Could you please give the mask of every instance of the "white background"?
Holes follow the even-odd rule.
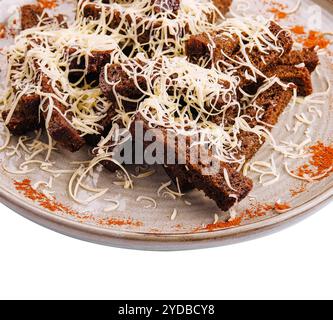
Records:
[[[50,231],[26,220],[0,204],[1,219],[0,228],[0,298],[5,299],[167,299],[298,299],[333,298],[333,257],[332,253],[333,235],[333,202],[329,206],[304,221],[281,232],[261,239],[221,248],[196,251],[164,253],[123,250],[100,246],[75,240]]]

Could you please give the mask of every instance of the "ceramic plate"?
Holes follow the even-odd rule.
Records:
[[[99,176],[92,174],[89,178],[91,183],[101,189],[109,188],[108,192],[102,197],[88,204],[79,204],[69,198],[68,187],[72,172],[54,176],[49,187],[39,182],[50,182],[51,173],[40,170],[37,164],[28,165],[33,171],[22,175],[11,173],[22,159],[10,158],[7,154],[14,151],[19,142],[13,137],[7,149],[0,152],[0,198],[3,203],[25,217],[52,230],[80,239],[106,245],[136,249],[159,250],[177,250],[210,247],[232,243],[251,238],[279,229],[299,220],[316,211],[329,201],[333,193],[333,175],[327,174],[324,178],[311,182],[294,178],[287,173],[286,166],[297,174],[301,165],[311,162],[311,157],[300,159],[285,158],[279,150],[289,148],[295,154],[300,150],[296,147],[303,144],[307,147],[314,146],[318,153],[323,146],[319,142],[327,146],[332,145],[333,129],[332,94],[321,94],[329,89],[333,78],[333,66],[328,54],[322,54],[321,65],[313,76],[316,96],[306,101],[297,101],[296,105],[291,104],[281,118],[273,133],[276,147],[276,151],[268,141],[252,161],[253,167],[247,174],[255,180],[256,185],[250,196],[233,210],[241,217],[226,223],[227,213],[221,214],[215,204],[196,191],[174,199],[161,191],[158,195],[161,185],[168,183],[169,179],[161,168],[128,168],[134,177],[145,171],[151,176],[141,179],[133,177],[135,186],[134,190],[128,190],[119,185],[119,177],[104,170]],[[291,13],[279,22],[291,27],[305,25],[311,29],[318,29],[324,32],[333,30],[333,3],[329,1],[313,1],[303,0],[297,13]],[[88,150],[86,149],[74,155],[60,150],[54,153],[52,160],[55,164],[52,170],[76,170],[75,161],[89,160]],[[274,6],[275,10],[262,3],[268,1],[252,1],[250,10],[265,15],[280,15],[278,10],[291,11],[296,6],[298,1],[284,1],[288,8]],[[234,1],[233,12],[249,11],[245,1]],[[0,19],[4,21],[11,15],[16,4],[27,1],[10,1],[9,10]],[[5,143],[5,129],[0,122],[0,146]],[[157,208],[146,208],[151,203],[142,196],[152,198],[156,201]],[[93,194],[81,190],[78,197],[85,199]],[[272,171],[268,175],[262,175],[255,169]],[[5,70],[5,60],[1,60],[2,77]],[[270,165],[270,169],[260,166],[263,162]],[[298,41],[309,36],[297,35]],[[272,170],[272,160],[276,166],[276,170]],[[6,40],[2,40],[1,47],[6,44]],[[284,212],[277,209],[289,208]]]

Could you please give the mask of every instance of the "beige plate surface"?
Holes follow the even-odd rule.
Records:
[[[192,192],[181,199],[174,200],[157,196],[157,190],[161,185],[169,180],[161,168],[156,168],[156,174],[146,179],[134,179],[135,185],[134,190],[126,190],[112,183],[118,178],[104,170],[98,180],[98,186],[111,188],[104,197],[85,206],[72,201],[68,194],[68,182],[71,175],[63,175],[55,180],[52,190],[56,199],[51,204],[63,205],[66,210],[47,210],[45,197],[38,202],[28,199],[27,194],[32,190],[18,191],[14,182],[21,182],[25,179],[31,180],[33,184],[39,181],[48,181],[50,176],[36,167],[33,172],[23,175],[12,175],[3,168],[14,168],[17,164],[13,159],[9,160],[5,151],[0,153],[0,201],[26,218],[46,227],[69,236],[105,245],[135,249],[158,250],[175,250],[192,249],[217,246],[233,243],[263,235],[269,232],[276,231],[302,219],[328,203],[333,195],[333,175],[318,182],[305,185],[306,191],[295,197],[291,195],[291,190],[298,190],[305,186],[300,181],[290,177],[284,169],[284,157],[267,143],[253,161],[269,161],[272,155],[281,174],[278,182],[266,187],[257,183],[250,197],[237,206],[235,210],[239,213],[258,204],[274,203],[280,201],[289,204],[293,209],[283,214],[268,212],[265,216],[243,221],[239,226],[209,231],[202,227],[211,224],[214,220],[214,214],[218,213],[216,206],[199,192]],[[274,138],[279,146],[285,141],[301,142],[305,140],[304,132],[310,127],[302,124],[296,132],[287,132],[286,125],[295,128],[295,115],[303,113],[314,122],[310,125],[312,144],[322,140],[325,144],[331,144],[333,135],[333,112],[332,93],[323,103],[317,106],[323,114],[321,118],[308,111],[311,104],[302,103],[290,107],[282,116],[278,126],[273,131]],[[289,20],[280,22],[292,25],[306,25],[305,21],[309,22],[308,15],[317,10],[314,4],[319,4],[322,9],[323,31],[333,30],[333,3],[329,1],[302,1],[300,12],[296,15],[291,15]],[[327,90],[328,81],[322,79],[333,80],[332,62],[324,55],[319,70],[320,75],[314,74],[315,91],[320,92]],[[87,159],[88,150],[84,150],[74,155],[60,151],[56,152],[52,158],[57,168],[73,168],[70,161]],[[145,209],[146,202],[136,201],[141,196],[146,196],[156,199],[157,209]],[[106,199],[118,201],[120,205],[116,211],[106,213],[104,209],[111,205]],[[296,168],[306,160],[287,159],[290,168]],[[255,1],[251,10],[265,12],[260,1]],[[2,124],[0,124],[0,146],[3,142],[4,137]],[[175,220],[169,219],[176,208],[178,213]],[[291,9],[297,1],[285,1]],[[258,174],[250,173],[254,181],[258,181]],[[89,195],[82,191],[79,196],[83,199]],[[10,145],[16,145],[17,141],[13,138]],[[235,9],[240,1],[235,1]],[[135,168],[128,169],[133,173]]]

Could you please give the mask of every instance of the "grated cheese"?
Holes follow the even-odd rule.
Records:
[[[144,196],[139,196],[136,201],[138,202],[147,201],[151,203],[152,204],[147,205],[143,208],[148,209],[152,208],[155,209],[157,208],[157,203],[153,198]]]
[[[174,209],[172,214],[171,217],[171,221],[177,220],[176,219],[178,214],[178,210],[176,209]]]

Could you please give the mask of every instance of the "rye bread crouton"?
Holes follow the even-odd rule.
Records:
[[[85,139],[88,145],[95,148],[100,141],[102,137],[107,135],[111,129],[112,128],[115,117],[117,114],[116,108],[113,107],[115,106],[110,106],[104,118],[98,122],[98,126],[100,127],[99,132],[99,134],[91,135],[87,135],[86,134]]]
[[[274,84],[272,87],[262,93],[246,108],[239,114],[240,110],[237,108],[229,108],[227,111],[225,116],[216,117],[211,119],[211,121],[217,124],[223,124],[227,126],[233,126],[234,120],[237,116],[247,116],[247,122],[251,128],[253,128],[258,125],[265,126],[267,130],[271,130],[278,122],[280,116],[291,101],[293,94],[292,88],[288,89],[285,89],[278,84]],[[241,142],[241,146],[239,151],[236,156],[236,158],[242,158],[247,161],[251,159],[258,152],[266,140],[262,137],[260,138],[257,134],[247,131],[242,131],[238,134],[238,138]],[[258,114],[258,107],[259,107],[263,110]],[[259,123],[257,119],[261,120]]]
[[[81,137],[79,133],[70,123],[64,116],[65,108],[57,99],[52,97],[44,101],[44,105],[42,106],[45,111],[43,112],[49,135],[51,136],[53,140],[66,149],[72,152],[76,152],[85,144],[85,140]],[[42,74],[41,77],[41,85],[43,93],[50,94],[54,94],[54,91],[51,85],[51,81],[47,76]],[[49,105],[51,101],[52,98],[52,103],[55,107],[52,111],[51,115],[49,117]],[[46,120],[49,118],[49,121]]]
[[[266,76],[270,78],[276,76],[281,80],[286,83],[292,83],[296,85],[297,89],[298,95],[304,97],[313,94],[313,89],[311,75],[309,71],[306,67],[300,67],[284,65],[279,66],[275,66],[265,71]]]
[[[278,60],[276,64],[279,65],[284,65],[295,66],[303,64],[309,71],[311,73],[314,71],[319,64],[319,58],[317,52],[312,48],[305,48],[300,51],[294,50],[289,53],[290,54],[285,55]]]
[[[161,26],[161,22],[148,19],[144,21],[147,17],[137,16],[133,18],[129,15],[124,16],[123,13],[116,9],[111,7],[106,7],[102,8],[99,4],[90,3],[83,6],[83,15],[84,17],[93,21],[97,21],[101,18],[103,11],[105,12],[107,24],[107,28],[106,33],[111,34],[113,29],[121,28],[120,33],[126,34],[125,29],[129,28],[134,22],[139,27],[136,31],[137,37],[137,41],[144,45],[150,44],[149,43],[153,30],[158,30]],[[156,6],[155,9],[159,8],[161,7]]]
[[[58,23],[59,27],[63,28],[67,28],[68,27],[66,21],[65,16],[60,14],[53,17],[49,17],[49,16],[39,4],[28,4],[30,5],[25,5],[20,8],[21,20],[21,29],[24,30],[36,27],[36,26],[41,25],[41,26],[50,24],[56,22]],[[43,21],[40,20],[43,19]]]
[[[40,5],[25,5],[21,7],[21,29],[24,30],[32,28],[37,26],[38,25],[43,14],[44,10]]]
[[[229,12],[233,0],[213,0],[214,5],[218,8],[220,12],[224,15]]]
[[[103,12],[103,9],[100,5],[92,3],[86,3],[88,4],[83,3],[83,10],[82,12],[84,17],[92,20],[96,21],[100,19]],[[106,15],[107,15],[108,27],[111,29],[115,29],[119,26],[122,21],[122,15],[120,11],[116,10],[111,7],[105,7]],[[128,16],[127,19],[129,18]]]
[[[40,128],[41,124],[39,111],[40,101],[40,97],[34,93],[30,95],[24,95],[20,100],[13,114],[6,125],[10,132],[16,135],[23,135],[29,132]],[[3,120],[6,121],[10,111],[3,111],[2,116]]]
[[[188,192],[194,189],[196,189],[195,188],[194,184],[190,182],[188,175],[188,171],[184,165],[166,165],[165,164],[164,169],[167,174],[171,179],[175,185],[178,185],[182,193],[183,192]]]
[[[204,33],[198,35],[194,35],[190,37],[185,46],[186,55],[189,57],[190,62],[197,64],[202,60],[207,61],[207,67],[211,67],[211,66],[219,61],[224,61],[227,59],[225,55],[231,57],[235,52],[238,48],[239,44],[239,40],[237,36],[229,37],[225,35],[221,34],[217,32],[214,32],[208,35]],[[211,57],[211,43],[213,40],[215,47],[213,53],[213,57]],[[224,56],[222,52],[225,54]]]
[[[215,32],[208,35],[207,34],[193,35],[186,43],[186,54],[190,61],[197,64],[201,59],[205,59],[205,67],[209,68],[213,65],[218,65],[222,70],[226,70],[231,67],[236,68],[238,76],[240,77],[240,86],[244,87],[248,85],[252,82],[246,75],[247,73],[251,74],[253,72],[246,66],[240,67],[237,62],[242,54],[239,49],[239,45],[240,41],[237,35],[225,35],[221,29],[221,32]],[[268,53],[264,54],[255,47],[250,49],[246,49],[247,54],[250,61],[255,68],[262,72],[269,66],[274,64],[280,57],[282,53],[271,49]],[[293,41],[290,35],[274,22],[270,22],[269,31],[278,38],[277,43],[283,50],[283,54],[288,54],[291,50],[293,45]]]
[[[113,64],[102,69],[100,76],[100,87],[105,97],[107,97],[112,103],[117,104],[120,98],[124,107],[131,111],[135,110],[138,104],[134,100],[140,101],[144,96],[142,90],[145,91],[147,90],[147,85],[146,81],[144,77],[137,77],[137,84],[135,82],[133,79],[129,78],[128,74],[124,71],[120,64]],[[116,84],[111,86],[110,83]],[[140,90],[137,85],[141,88]]]
[[[278,84],[274,84],[272,87],[262,93],[245,109],[239,115],[247,117],[247,122],[251,128],[253,128],[258,125],[266,127],[267,130],[271,130],[278,122],[280,116],[286,108],[292,99],[293,93],[293,89],[285,89]],[[236,158],[242,158],[246,161],[251,160],[260,149],[266,140],[262,137],[260,138],[257,134],[247,131],[242,131],[239,133],[238,138],[241,142],[241,146],[239,152],[237,152]],[[219,125],[223,123],[227,126],[232,126],[234,123],[234,119],[238,116],[239,110],[238,108],[229,108],[225,117],[216,117],[210,120]],[[257,115],[259,106],[262,110]],[[259,123],[257,119],[260,119]]]
[[[224,211],[227,211],[239,201],[243,200],[253,188],[253,184],[251,180],[245,177],[229,164],[220,162],[218,172],[211,175],[205,174],[210,167],[211,166],[201,159],[197,163],[192,162],[189,147],[182,151],[178,146],[178,138],[175,138],[176,144],[174,145],[167,145],[166,139],[167,133],[166,129],[158,128],[156,132],[156,142],[162,144],[166,150],[166,148],[173,149],[177,162],[181,161],[180,159],[185,160],[185,164],[170,165],[166,163],[167,167],[167,171],[171,172],[179,184],[186,172],[187,181],[183,186],[186,190],[186,186],[190,187],[192,186],[204,192],[206,196],[215,201],[219,208]],[[143,127],[144,131],[152,130],[142,116],[137,115],[136,121],[140,122]],[[228,184],[225,178],[226,174],[228,175],[232,189]],[[146,148],[150,143],[144,142]]]
[[[165,12],[172,12],[173,14],[177,14],[179,10],[180,6],[180,1],[182,0],[151,0],[151,2],[154,6],[154,12],[158,14],[158,13]]]
[[[253,120],[250,123],[251,127],[255,127],[257,125],[264,125],[266,129],[271,130],[278,122],[280,116],[284,111],[292,99],[293,93],[292,89],[285,89],[280,86],[276,84],[266,91],[259,95],[257,99],[252,103],[262,108],[264,110],[259,114],[260,120],[259,124],[255,118],[256,108],[248,108],[247,115],[251,116]],[[245,157],[245,160],[248,161],[253,158],[260,149],[266,140],[253,133],[242,131],[238,137],[241,142],[241,146],[239,156]]]
[[[111,57],[113,50],[102,51],[98,50],[94,50],[89,54],[87,60],[85,56],[77,57],[77,49],[73,47],[66,50],[66,54],[70,60],[70,64],[69,68],[71,71],[71,75],[75,75],[80,77],[85,70],[88,75],[95,75],[97,79],[101,73],[102,69],[106,64],[110,63]]]

